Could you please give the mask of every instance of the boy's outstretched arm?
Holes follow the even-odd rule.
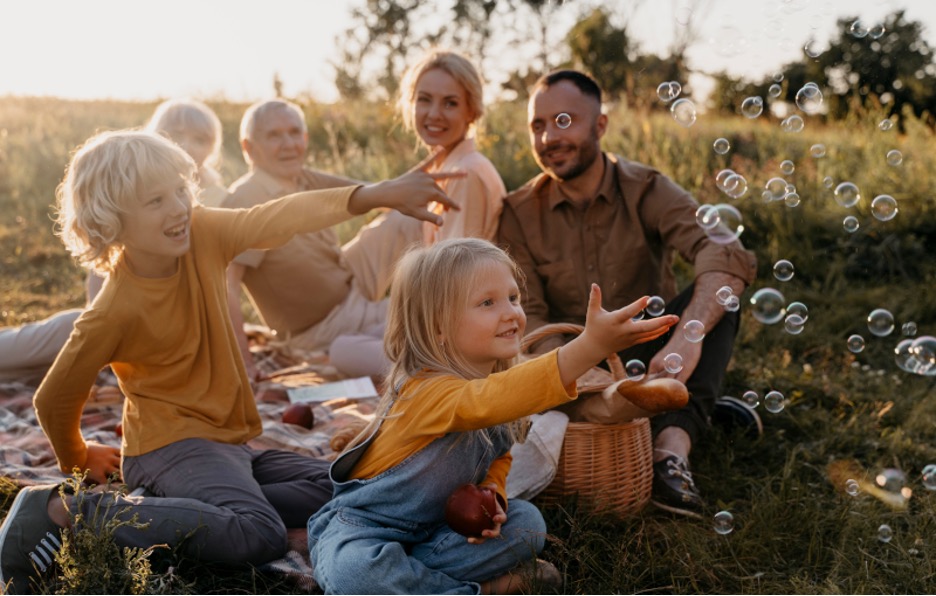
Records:
[[[606,311],[601,306],[601,291],[597,284],[592,284],[586,318],[585,330],[577,337],[559,349],[558,364],[562,383],[567,386],[603,360],[610,354],[619,352],[634,345],[653,340],[667,332],[680,319],[675,315],[667,315],[655,318],[634,321],[633,318],[644,309],[649,298],[645,296],[627,306],[614,311]]]
[[[379,207],[387,207],[395,209],[408,216],[442,225],[442,216],[428,210],[429,203],[435,202],[452,209],[459,210],[459,206],[447,196],[441,188],[437,185],[435,181],[456,177],[465,177],[465,172],[449,172],[429,173],[419,170],[412,170],[394,179],[360,187],[355,190],[348,202],[347,209],[351,214],[358,215]]]

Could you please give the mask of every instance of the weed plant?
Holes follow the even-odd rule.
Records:
[[[740,239],[758,256],[758,279],[742,300],[761,287],[773,287],[810,308],[802,334],[785,334],[783,324],[762,325],[746,307],[724,389],[726,395],[777,390],[785,396],[785,408],[776,414],[759,407],[765,431],[759,439],[717,428],[693,452],[693,473],[708,505],[703,521],[675,518],[650,508],[623,520],[591,512],[574,499],[543,508],[551,534],[544,555],[565,573],[564,593],[934,593],[936,494],[921,485],[921,468],[936,461],[932,438],[936,404],[933,379],[899,371],[892,355],[903,322],[915,321],[921,334],[936,335],[936,261],[936,210],[931,173],[936,171],[933,131],[909,114],[902,115],[904,134],[878,129],[884,111],[855,111],[842,123],[810,116],[802,133],[781,132],[778,117],[701,116],[691,128],[680,127],[664,110],[636,111],[609,105],[610,126],[603,147],[666,173],[704,203],[730,203],[742,212],[745,229]],[[76,102],[51,99],[0,98],[0,293],[3,303],[0,325],[32,321],[83,303],[82,276],[52,233],[50,214],[55,190],[73,148],[95,131],[144,124],[156,103]],[[185,593],[299,593],[299,587],[251,568],[208,565],[166,550],[128,552],[103,584],[101,565],[117,556],[105,530],[93,540],[70,542],[63,573],[47,586],[50,591]],[[310,126],[310,165],[363,181],[401,174],[424,155],[387,104],[304,105]],[[522,104],[490,105],[479,144],[512,190],[539,172],[529,150]],[[853,496],[844,490],[846,478],[869,482],[885,467],[904,471],[912,495],[905,508],[892,508],[865,490]],[[246,105],[214,102],[225,130],[223,174],[229,183],[246,171],[237,142],[238,121]],[[795,185],[802,202],[796,207],[760,198],[766,181],[779,175]],[[715,186],[715,174],[728,167],[747,178],[749,190],[741,199],[730,199]],[[869,334],[865,317],[874,308],[888,308],[897,320],[897,330],[883,339]],[[899,214],[891,221],[878,221],[869,212],[872,197],[888,193],[898,200]],[[863,200],[849,210],[835,202],[834,186],[847,180],[859,185]],[[734,514],[734,531],[724,536],[712,530],[712,516],[722,509]],[[772,264],[783,257],[795,265],[794,279],[782,283],[772,276]],[[18,487],[0,478],[0,503],[6,511]],[[863,334],[867,347],[857,355],[845,349],[847,336]],[[860,219],[859,231],[844,232],[841,221],[848,213]],[[721,156],[711,149],[718,137],[728,138],[732,150]],[[342,226],[341,237],[349,239],[364,220],[359,218]],[[893,148],[903,152],[901,165],[889,165],[884,156]],[[778,164],[792,159],[796,171],[784,176]],[[889,542],[878,538],[882,524],[893,530]],[[684,283],[692,271],[682,263],[678,272]],[[816,144],[825,145],[825,157],[811,156]]]

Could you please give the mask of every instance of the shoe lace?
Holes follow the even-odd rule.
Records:
[[[667,473],[672,476],[676,476],[685,481],[688,486],[695,489],[695,486],[692,474],[686,465],[684,459],[676,457],[667,461]]]
[[[34,550],[29,552],[28,555],[35,565],[39,568],[40,572],[45,572],[53,563],[55,553],[62,549],[62,545],[58,536],[50,532],[46,532],[45,536],[41,539]]]

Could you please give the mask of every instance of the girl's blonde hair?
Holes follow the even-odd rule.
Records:
[[[384,347],[392,365],[384,383],[384,389],[375,419],[348,447],[361,443],[388,413],[401,388],[410,379],[441,375],[451,375],[467,379],[482,378],[455,349],[451,340],[478,277],[490,266],[499,264],[508,267],[521,289],[524,281],[522,272],[508,254],[487,240],[472,238],[456,238],[442,241],[430,247],[417,247],[407,252],[396,265],[390,297]],[[510,431],[515,440],[523,440],[527,426],[526,418],[510,423]],[[496,361],[493,372],[505,371],[516,362],[516,358]]]
[[[468,130],[473,133],[484,112],[483,97],[483,82],[479,73],[469,60],[461,54],[450,51],[436,49],[430,51],[408,69],[402,78],[398,106],[406,130],[416,130],[412,108],[416,99],[416,86],[422,75],[433,69],[440,69],[450,75],[465,91],[468,111],[472,115]]]
[[[196,193],[195,179],[197,166],[186,152],[163,136],[150,132],[135,130],[102,132],[92,137],[77,149],[66,170],[65,177],[56,190],[56,233],[80,264],[104,275],[112,270],[121,252],[122,214],[151,187],[165,183],[172,178],[183,179],[190,187],[193,197]]]
[[[183,129],[207,135],[212,139],[212,149],[205,161],[204,165],[216,171],[220,169],[221,159],[222,133],[222,126],[218,117],[212,109],[202,102],[191,99],[171,99],[159,104],[146,126],[146,130],[172,137],[169,133],[172,129]]]

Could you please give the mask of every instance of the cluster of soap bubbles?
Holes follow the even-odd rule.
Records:
[[[657,88],[657,95],[663,103],[668,103],[678,98],[682,90],[680,83],[676,81],[668,81],[659,84]]]
[[[870,28],[859,19],[854,21],[849,28],[851,35],[858,39],[869,37],[874,40],[880,39],[886,31],[886,27],[881,23],[876,24],[871,27]]]
[[[742,197],[747,193],[748,187],[747,180],[741,175],[730,169],[722,169],[716,176],[716,185],[720,190],[733,199],[738,199]]]
[[[674,120],[685,127],[690,127],[695,123],[697,116],[697,112],[695,104],[690,100],[686,98],[682,98],[678,99],[682,91],[682,87],[680,83],[676,81],[668,81],[659,84],[657,88],[657,97],[665,104],[672,102],[669,109]]]
[[[724,307],[725,310],[729,312],[735,312],[739,310],[740,306],[740,298],[734,294],[733,289],[729,286],[726,285],[721,287],[716,291],[715,298],[718,304]]]
[[[926,335],[913,339],[905,339],[899,342],[895,348],[895,360],[899,368],[903,371],[923,376],[936,376],[936,337]]]
[[[799,206],[801,198],[795,185],[789,182],[785,178],[779,177],[771,177],[765,184],[764,189],[761,194],[762,202],[769,203],[776,201],[782,201],[789,207],[793,208]],[[795,164],[790,160],[784,160],[781,164],[780,168],[783,173],[790,176],[795,170]]]
[[[785,396],[779,391],[775,390],[768,391],[764,396],[762,401],[760,394],[753,389],[749,389],[742,394],[742,400],[749,408],[754,409],[758,408],[763,401],[765,409],[769,412],[775,414],[781,412],[785,408],[786,402]]]

